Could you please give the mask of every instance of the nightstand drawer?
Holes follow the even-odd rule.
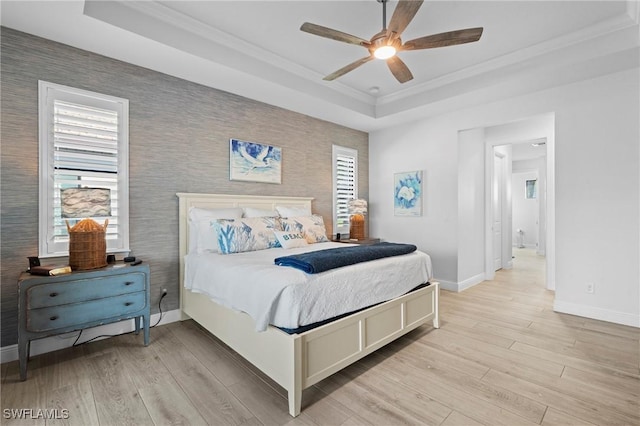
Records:
[[[128,314],[140,311],[146,306],[146,291],[140,291],[142,292],[132,293],[74,304],[70,304],[29,310],[27,314],[27,330],[34,332],[39,332],[64,328],[76,325],[80,325],[100,320],[107,320],[112,317],[122,317]]]
[[[34,309],[52,306],[64,305],[66,304],[137,292],[145,290],[145,286],[146,278],[144,273],[131,273],[127,274],[82,280],[70,281],[62,286],[56,283],[36,285],[28,289],[28,309]]]

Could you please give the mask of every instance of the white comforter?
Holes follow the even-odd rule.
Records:
[[[185,257],[185,287],[191,291],[203,293],[219,304],[249,314],[255,321],[257,331],[264,331],[269,324],[286,328],[295,328],[313,323],[398,297],[422,283],[429,281],[432,277],[431,258],[421,251],[401,256],[397,256],[335,269],[317,274],[307,274],[297,269],[275,265],[273,260],[277,257],[336,247],[345,247],[343,243],[327,242],[287,250],[280,248],[226,255],[216,253],[190,254]]]

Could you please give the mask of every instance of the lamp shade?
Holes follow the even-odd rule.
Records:
[[[61,204],[61,217],[70,219],[94,217],[111,217],[111,204],[110,189],[106,188],[67,188],[60,190]]]
[[[368,205],[366,200],[362,199],[353,199],[348,202],[349,214],[353,215],[354,214],[359,214],[366,215],[367,213],[367,209]]]

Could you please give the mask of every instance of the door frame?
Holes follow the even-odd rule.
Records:
[[[485,175],[488,180],[485,184],[486,189],[485,193],[486,197],[485,208],[486,228],[485,251],[486,255],[485,260],[485,279],[493,279],[495,275],[494,234],[494,190],[495,158],[500,157],[502,166],[501,179],[497,189],[501,192],[501,231],[500,229],[501,240],[500,244],[501,250],[500,256],[502,269],[509,269],[513,266],[511,241],[512,215],[511,189],[510,144],[496,144],[487,146],[486,153],[487,158],[486,160],[487,166]],[[500,146],[505,146],[506,153],[495,149]]]
[[[493,218],[492,225],[493,245],[492,243],[493,255],[493,270],[496,271],[503,268],[509,269],[510,265],[506,263],[504,253],[505,249],[504,242],[503,233],[505,229],[504,222],[508,217],[505,206],[508,201],[506,197],[505,183],[507,175],[506,165],[507,155],[494,147],[493,154],[493,163],[491,192],[492,212]],[[496,234],[496,216],[499,216],[499,233]],[[496,248],[499,248],[500,253],[496,253]],[[500,236],[497,242],[496,235]],[[498,266],[495,262],[499,259]]]

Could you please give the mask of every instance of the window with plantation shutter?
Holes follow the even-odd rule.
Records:
[[[333,233],[349,234],[349,215],[348,204],[349,200],[356,199],[358,194],[357,173],[357,150],[349,148],[333,145],[333,193],[334,197],[333,204]]]
[[[60,191],[69,188],[98,188],[109,189],[111,201],[111,216],[94,218],[99,224],[108,219],[107,238],[107,252],[128,251],[129,238],[128,213],[128,100],[40,81],[39,85],[40,165],[40,186],[39,257],[64,256],[68,254],[68,235],[66,221],[72,227],[80,218],[62,219]]]

